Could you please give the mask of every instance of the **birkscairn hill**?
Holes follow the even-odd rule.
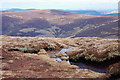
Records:
[[[56,10],[30,10],[26,11],[14,11],[4,12],[0,12],[1,15],[2,13],[2,35],[15,36],[32,36],[49,37],[57,37],[61,38],[70,37],[95,37],[112,38],[117,38],[118,32],[118,22],[119,20],[117,15],[108,16],[92,15],[82,14],[78,14],[67,12]]]

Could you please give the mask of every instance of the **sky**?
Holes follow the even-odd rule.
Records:
[[[34,9],[32,8],[37,9],[67,9],[78,10],[82,9],[83,10],[103,10],[112,9],[116,9],[118,8],[118,4],[119,0],[0,0],[0,9],[6,9],[15,8],[30,9],[30,8]]]

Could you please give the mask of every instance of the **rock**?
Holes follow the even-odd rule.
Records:
[[[55,54],[51,54],[50,57],[51,58],[56,58]]]
[[[16,60],[19,60],[21,58],[19,57],[15,57]]]
[[[67,61],[62,61],[62,64],[69,65]]]
[[[40,49],[40,52],[39,50],[38,55],[44,54],[48,54],[47,53],[44,49]]]
[[[59,53],[55,55],[57,56],[55,57],[67,57],[67,54]]]
[[[70,65],[69,68],[72,69],[79,69],[79,67],[75,65]]]
[[[64,60],[66,61],[70,58],[68,57],[61,57],[61,60],[65,61]]]
[[[7,61],[10,63],[11,63],[15,62],[12,60]]]

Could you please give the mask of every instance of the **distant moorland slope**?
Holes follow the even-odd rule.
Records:
[[[1,15],[2,13],[2,35],[15,36],[32,36],[49,37],[58,37],[62,38],[69,37],[97,37],[112,38],[116,38],[118,35],[118,22],[119,20],[117,15],[107,16],[90,15],[84,14],[78,14],[67,12],[56,10],[30,10],[26,11],[18,11],[4,12],[0,12]],[[103,13],[106,14],[108,13]]]

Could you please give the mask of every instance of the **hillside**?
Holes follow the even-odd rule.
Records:
[[[33,10],[29,11],[20,11],[8,12],[4,12],[0,13],[1,15],[2,13],[2,33],[3,35],[16,36],[33,36],[50,37],[59,37],[63,38],[68,37],[89,37],[87,36],[94,37],[103,37],[116,38],[118,34],[118,17],[116,16],[99,16],[89,15],[77,14],[66,12],[55,10]]]
[[[70,38],[53,38],[33,37],[20,37],[4,36],[0,36],[0,41],[2,41],[2,43],[0,43],[0,52],[2,52],[2,54],[0,54],[0,61],[3,61],[0,65],[1,72],[0,77],[5,78],[54,78],[103,78],[109,78],[113,77],[114,78],[118,77],[119,79],[120,71],[120,67],[119,69],[120,61],[120,49],[119,51],[120,40],[116,39],[107,39],[95,37],[90,37]],[[67,48],[71,47],[71,49]],[[76,65],[79,64],[81,65]]]

